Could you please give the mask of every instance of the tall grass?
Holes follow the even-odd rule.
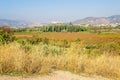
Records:
[[[60,47],[49,45],[43,44],[33,45],[35,46],[30,45],[28,46],[30,50],[26,52],[25,49],[26,47],[23,48],[20,44],[13,42],[15,43],[7,44],[9,45],[0,46],[0,73],[3,74],[9,74],[13,73],[20,74],[46,74],[51,72],[54,70],[65,70],[80,74],[81,73],[92,74],[96,75],[100,75],[116,79],[120,79],[120,56],[116,55],[115,56],[111,55],[107,55],[110,53],[104,52],[104,54],[103,54],[96,56],[88,54],[87,53],[86,49],[83,49],[83,44],[79,45],[71,45],[71,47],[65,49]],[[90,52],[93,54],[96,52],[94,51]]]

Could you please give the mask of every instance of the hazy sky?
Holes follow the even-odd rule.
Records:
[[[77,19],[81,19],[85,17],[92,17],[90,16],[96,17],[116,15],[119,15],[120,13],[120,0],[0,0],[0,19],[4,19],[21,20],[33,21],[35,22],[37,21],[42,22],[59,21],[63,21],[68,22],[73,21]]]

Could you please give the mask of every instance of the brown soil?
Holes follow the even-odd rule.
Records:
[[[16,77],[3,75],[0,76],[0,80],[109,80],[109,79],[99,76],[92,76],[88,77],[84,76],[80,76],[75,74],[69,73],[71,72],[61,71],[55,71],[55,72],[45,76],[31,76],[27,77],[29,76],[25,77],[21,76],[18,77],[14,76]]]

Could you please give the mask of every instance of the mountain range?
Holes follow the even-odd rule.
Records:
[[[114,16],[106,17],[89,17],[82,19],[74,21],[73,24],[87,24],[94,25],[98,25],[105,24],[103,25],[116,24],[120,24],[120,15],[112,15]]]
[[[120,25],[120,15],[112,15],[114,16],[106,17],[88,17],[83,19],[77,20],[71,23],[81,25],[85,24],[90,25],[112,25],[110,24],[115,25],[113,24],[118,25]],[[47,25],[44,23],[45,24],[41,23],[31,22],[33,23],[24,21],[12,20],[4,19],[0,19],[0,26],[4,25],[8,25],[12,27],[19,27],[30,26],[31,27],[40,26]]]

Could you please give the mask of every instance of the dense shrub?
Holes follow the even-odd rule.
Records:
[[[12,37],[6,32],[2,32],[4,31],[0,30],[0,43],[2,44],[10,42],[12,39]]]
[[[3,26],[1,27],[0,28],[0,44],[3,44],[11,42],[15,40],[17,39],[13,36],[12,37],[13,32],[11,30],[9,26]]]

